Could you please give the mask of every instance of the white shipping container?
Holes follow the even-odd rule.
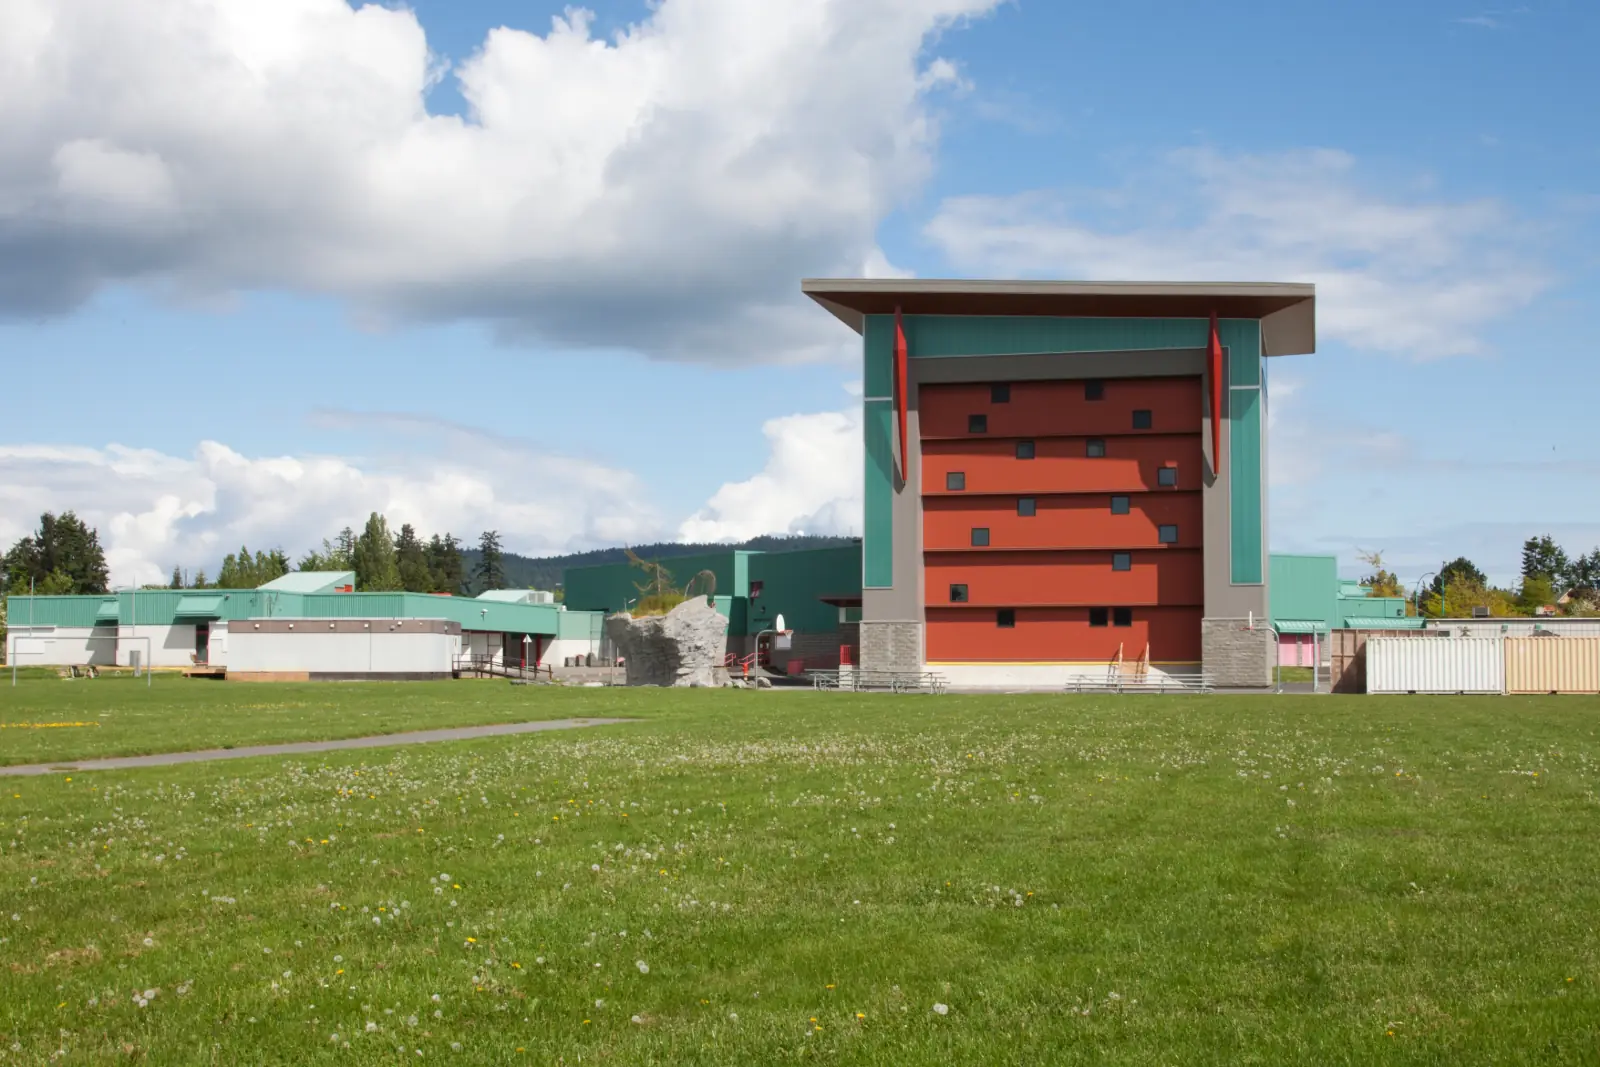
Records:
[[[1421,640],[1375,635],[1367,641],[1367,680],[1369,693],[1502,694],[1505,690],[1505,652],[1503,639],[1497,636]]]

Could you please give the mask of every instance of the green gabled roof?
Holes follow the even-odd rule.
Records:
[[[1410,630],[1423,628],[1423,619],[1419,617],[1373,617],[1345,616],[1343,621],[1345,629],[1362,630]]]
[[[1289,619],[1279,619],[1274,624],[1279,633],[1303,634],[1308,633],[1325,633],[1328,629],[1326,623],[1321,620]]]
[[[355,573],[351,571],[296,571],[281,576],[260,586],[259,589],[277,592],[310,593],[332,592],[337,588],[355,585]]]

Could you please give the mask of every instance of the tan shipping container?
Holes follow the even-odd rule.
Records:
[[[1542,694],[1555,693],[1586,694],[1600,693],[1600,637],[1551,637],[1508,637],[1505,642],[1505,670],[1506,692],[1516,694]]]

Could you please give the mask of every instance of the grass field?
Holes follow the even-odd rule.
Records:
[[[214,725],[270,700],[367,711],[413,701],[407,714],[504,716],[631,715],[641,722],[586,731],[309,757],[12,780],[0,786],[0,1063],[371,1064],[441,1060],[460,1064],[1102,1064],[1594,1063],[1600,1054],[1600,849],[1596,845],[1600,702],[1591,699],[894,697],[804,693],[532,691],[502,686],[201,687],[215,704],[141,704],[144,728],[174,738],[195,715]],[[48,683],[25,695],[31,716],[87,717],[81,686]]]

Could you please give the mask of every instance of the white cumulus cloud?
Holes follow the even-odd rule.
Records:
[[[833,326],[798,297],[796,278],[814,273],[894,273],[874,241],[877,223],[927,175],[937,132],[928,94],[963,84],[956,64],[925,50],[941,31],[990,11],[1000,0],[660,0],[643,19],[603,38],[588,11],[569,7],[543,34],[501,27],[459,61],[435,55],[415,14],[397,6],[352,6],[342,0],[9,0],[0,13],[0,313],[68,312],[108,283],[140,283],[195,299],[257,288],[342,297],[364,322],[470,318],[495,324],[504,335],[572,346],[618,346],[679,360],[831,358],[843,350]],[[430,112],[430,95],[447,78],[467,103],[464,115]]]
[[[1355,158],[1337,150],[1307,150],[1264,155],[1227,155],[1207,148],[1174,152],[1120,190],[1037,191],[1011,196],[970,196],[947,199],[926,229],[948,258],[965,270],[1015,275],[1103,279],[1302,281],[1318,286],[1318,335],[1367,349],[1427,358],[1482,352],[1484,327],[1528,305],[1551,281],[1521,244],[1518,225],[1501,204],[1491,200],[1453,201],[1375,192],[1359,179]]]

